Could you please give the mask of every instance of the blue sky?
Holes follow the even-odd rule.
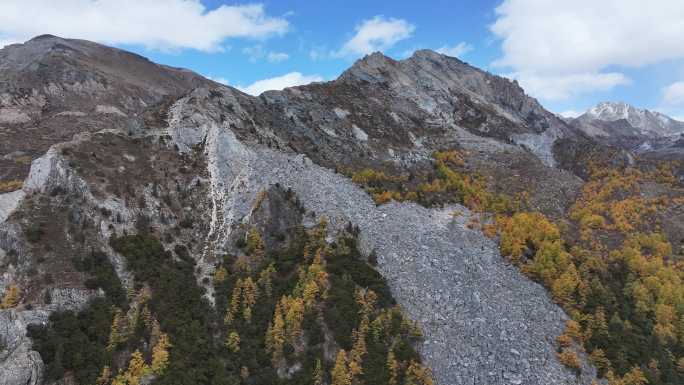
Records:
[[[494,73],[517,79],[527,92],[553,112],[576,114],[603,100],[625,101],[639,107],[659,110],[682,120],[684,113],[684,0],[653,0],[648,7],[640,0],[588,0],[560,1],[554,0],[416,1],[306,1],[302,0],[249,2],[210,0],[3,0],[0,4],[0,46],[21,41],[42,33],[93,40],[131,50],[160,63],[187,68],[252,93],[319,80],[332,80],[364,54],[378,49],[396,59],[405,58],[418,48],[439,50]]]

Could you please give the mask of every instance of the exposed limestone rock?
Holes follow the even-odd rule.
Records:
[[[0,194],[0,223],[4,222],[8,218],[21,202],[25,195],[22,189],[4,194]]]
[[[29,122],[32,119],[27,114],[16,108],[0,108],[0,123],[7,123],[12,124]]]
[[[45,311],[30,311],[18,312],[14,310],[2,310],[0,314],[0,339],[2,339],[4,349],[0,353],[0,385],[42,385],[43,371],[43,362],[39,354],[31,349],[31,340],[26,335],[26,327],[30,324],[41,324],[47,322],[49,313]]]

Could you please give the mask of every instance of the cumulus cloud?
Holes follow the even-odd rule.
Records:
[[[565,98],[579,92],[567,89],[552,91],[553,86],[573,87],[579,82],[583,92],[609,89],[626,82],[624,75],[604,72],[609,68],[617,66],[636,67],[684,57],[684,45],[680,43],[684,32],[684,3],[680,0],[660,0],[657,5],[646,7],[642,0],[577,0],[570,2],[531,0],[505,0],[496,10],[496,21],[490,28],[494,35],[501,40],[503,55],[493,65],[511,69],[517,75],[523,86],[529,88],[533,81],[536,95],[548,99]],[[589,79],[598,80],[593,87]],[[550,92],[538,93],[539,89]]]
[[[473,46],[465,42],[461,42],[451,47],[447,46],[443,46],[437,49],[436,52],[446,55],[454,57],[459,57],[473,50]]]
[[[47,33],[72,38],[81,38],[109,44],[123,44],[142,45],[151,49],[170,50],[187,48],[210,52],[222,50],[222,41],[231,38],[247,38],[262,39],[285,33],[290,26],[284,18],[267,15],[262,4],[224,5],[209,11],[199,0],[34,0],[2,0],[0,4],[0,41],[24,41],[36,35]]]
[[[680,81],[669,85],[663,89],[663,102],[668,105],[673,105],[684,106],[684,81]]]
[[[236,87],[246,93],[252,95],[257,96],[266,91],[271,90],[281,90],[285,88],[317,82],[323,81],[322,77],[318,75],[304,75],[299,72],[291,72],[284,75],[267,79],[259,80],[246,87]]]
[[[364,21],[355,28],[355,35],[342,46],[340,50],[334,53],[334,56],[363,55],[371,53],[375,51],[383,51],[393,46],[398,42],[410,37],[415,29],[415,26],[402,19],[388,18],[381,16],[374,16],[376,17]]]
[[[555,75],[551,74],[541,74],[533,72],[516,72],[504,75],[505,76],[517,80],[528,94],[544,99],[551,100],[565,100],[588,92],[597,91],[607,91],[619,85],[626,85],[631,84],[631,80],[621,73],[588,73],[566,74]]]

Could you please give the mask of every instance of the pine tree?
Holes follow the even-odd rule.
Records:
[[[11,284],[6,287],[2,300],[0,304],[0,309],[8,309],[16,307],[19,303],[21,293],[19,287],[13,284]]]
[[[276,273],[275,264],[271,263],[267,268],[261,271],[258,281],[257,280],[258,285],[262,287],[267,297],[271,297],[272,293],[272,276]]]
[[[252,308],[256,302],[258,295],[258,289],[251,277],[247,277],[242,283],[242,295],[243,317],[247,323],[251,321]]]
[[[316,362],[314,370],[312,377],[314,381],[314,385],[323,385],[324,383],[323,371],[321,361],[320,359],[316,359]]]
[[[320,291],[318,285],[315,281],[310,281],[304,286],[303,293],[303,298],[305,305],[307,309],[311,308],[316,302],[316,300]]]
[[[595,312],[594,316],[590,320],[591,338],[595,341],[597,341],[599,345],[603,345],[609,342],[609,335],[608,326],[605,313],[603,307],[598,307]]]
[[[604,350],[597,348],[591,352],[590,357],[591,361],[598,370],[601,376],[610,369],[610,362],[605,355]]]
[[[238,279],[236,282],[232,292],[231,300],[224,319],[224,323],[227,325],[231,325],[235,318],[235,316],[238,312],[240,307],[240,301],[242,290],[243,283],[242,279]]]
[[[370,322],[367,314],[364,314],[361,321],[358,329],[353,331],[354,344],[349,354],[349,371],[352,379],[363,373],[363,369],[362,365],[363,361],[363,357],[367,354],[366,340],[366,336],[370,328]]]
[[[331,385],[352,385],[352,378],[349,372],[347,365],[347,356],[345,350],[340,350],[337,355],[335,364],[331,374],[332,380]]]
[[[124,340],[122,334],[120,330],[120,325],[123,317],[121,309],[117,307],[113,307],[113,313],[114,313],[110,330],[110,333],[107,348],[108,351],[113,351]]]
[[[153,328],[156,321],[153,316],[147,304],[143,307],[142,315],[145,326],[149,329]]]
[[[282,313],[281,306],[277,304],[274,316],[273,322],[269,324],[265,340],[267,351],[272,354],[272,362],[274,367],[278,365],[283,357],[283,351],[285,340],[285,322]]]
[[[388,385],[398,385],[399,373],[400,367],[393,350],[391,348],[388,353],[387,360],[387,366],[389,374],[389,378]]]
[[[168,366],[169,352],[168,350],[171,346],[168,335],[165,333],[160,333],[158,340],[153,349],[152,356],[152,372],[158,375],[162,375]]]
[[[255,261],[259,261],[263,257],[264,253],[264,245],[260,234],[258,230],[254,227],[247,233],[247,246],[246,251]]]

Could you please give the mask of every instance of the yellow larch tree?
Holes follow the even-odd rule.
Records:
[[[161,333],[159,337],[157,342],[153,348],[152,355],[152,363],[151,368],[152,372],[158,375],[162,375],[168,366],[169,354],[169,349],[171,345],[168,335],[165,333]]]
[[[105,385],[109,384],[112,375],[110,367],[107,365],[105,365],[102,370],[100,375],[96,380],[96,385]]]
[[[251,256],[254,261],[259,261],[264,255],[264,244],[262,240],[261,236],[258,230],[253,226],[248,233],[246,242],[247,246],[246,249],[247,253]]]
[[[18,286],[13,284],[11,284],[6,287],[2,300],[0,304],[0,309],[8,309],[16,307],[19,303],[20,298],[21,294],[20,290]]]
[[[137,350],[132,353],[127,370],[123,373],[120,372],[112,382],[112,385],[140,385],[140,381],[143,376],[149,374],[151,370],[149,366],[145,362],[140,350]]]
[[[224,323],[227,325],[231,325],[233,322],[237,313],[238,313],[240,306],[240,301],[242,290],[242,279],[238,279],[235,284],[232,293],[230,302],[224,318]]]
[[[257,286],[250,276],[242,281],[242,295],[243,317],[247,322],[251,322],[252,309],[256,302],[258,295],[258,290]]]
[[[232,352],[235,353],[239,352],[240,348],[240,338],[239,334],[235,331],[231,331],[228,335],[228,336],[225,343],[226,347]]]
[[[214,283],[220,283],[224,282],[228,275],[228,272],[226,268],[222,266],[221,266],[215,270],[213,275],[213,279]]]
[[[113,351],[124,339],[123,334],[121,331],[121,325],[124,321],[123,316],[121,309],[117,307],[113,307],[113,316],[107,348],[108,351]]]
[[[281,300],[281,306],[284,315],[286,336],[287,340],[293,347],[297,345],[303,333],[302,326],[305,311],[304,304],[304,300],[301,298],[295,298],[288,296],[284,296]]]
[[[331,373],[332,381],[331,385],[352,385],[352,378],[348,368],[347,357],[345,350],[340,350],[337,355],[335,364]]]
[[[265,342],[267,350],[272,356],[272,362],[274,367],[279,364],[283,357],[283,351],[285,340],[285,322],[282,313],[281,308],[278,304],[275,310],[274,319],[269,325],[266,335]]]
[[[415,361],[411,361],[411,362],[406,370],[405,379],[405,385],[434,385],[429,369],[423,366]]]

